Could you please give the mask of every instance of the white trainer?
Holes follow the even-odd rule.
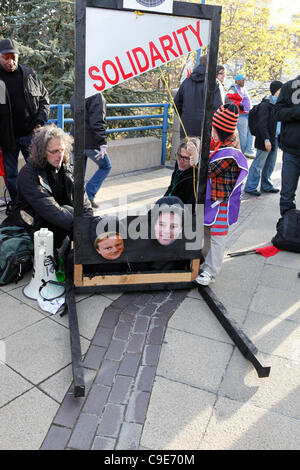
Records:
[[[207,285],[215,282],[215,278],[209,273],[207,271],[203,271],[202,273],[198,275],[198,276],[194,281],[198,284],[206,286]]]

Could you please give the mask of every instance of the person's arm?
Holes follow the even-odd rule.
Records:
[[[299,96],[299,90],[294,90],[289,88],[289,83],[285,84],[282,87],[276,103],[274,106],[274,114],[277,121],[287,122],[291,122],[296,120],[300,120],[300,103],[298,98],[298,103],[293,103],[292,100],[293,91],[295,92],[295,96]]]
[[[36,117],[36,124],[39,125],[43,125],[48,121],[50,108],[49,98],[47,89],[45,87],[39,78],[35,74],[37,82],[39,86],[40,95],[39,96],[39,105]]]
[[[73,216],[70,212],[59,205],[48,190],[41,185],[37,174],[26,164],[21,170],[18,179],[18,186],[20,189],[21,193],[26,201],[41,218],[50,223],[58,227],[68,231],[72,230],[73,224]]]
[[[267,103],[263,102],[259,105],[258,114],[257,128],[262,140],[267,141],[270,143],[270,135],[268,125],[270,118],[270,113],[271,111]],[[268,145],[265,149],[269,151],[267,147],[269,147]]]
[[[222,159],[214,161],[209,163],[209,178],[213,175],[217,177],[219,176],[226,171],[236,164],[235,160],[231,158],[225,158],[227,159]]]

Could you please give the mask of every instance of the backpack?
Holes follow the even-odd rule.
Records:
[[[25,273],[30,270],[32,266],[33,244],[30,236],[23,228],[15,226],[6,227],[0,228],[0,286],[13,282],[17,282],[22,279]]]
[[[277,232],[275,236],[273,237],[272,242],[275,247],[285,250],[300,253],[300,210],[295,209],[291,209],[285,213],[278,221],[276,226]]]
[[[257,131],[258,117],[259,107],[261,103],[254,105],[249,112],[248,117],[248,124],[250,132],[253,136],[256,136]]]

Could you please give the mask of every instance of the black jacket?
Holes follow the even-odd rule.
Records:
[[[180,173],[176,162],[176,165],[172,175],[170,184],[164,196],[175,196],[179,198],[185,204],[191,204],[194,209],[195,204],[194,185],[194,174],[195,176],[195,192],[197,187],[197,177],[198,169],[196,166],[194,171],[192,167]]]
[[[106,136],[106,102],[102,94],[100,92],[85,99],[85,149],[99,149],[100,146],[107,143]],[[75,116],[75,100],[74,95],[71,98],[70,102],[72,114],[73,120]],[[74,136],[74,126],[72,126],[71,134]]]
[[[280,147],[281,149],[286,152],[300,157],[300,75],[295,79],[289,81],[283,85],[276,104],[274,108],[275,116],[279,122],[281,120]]]
[[[29,134],[37,124],[45,124],[48,120],[50,106],[49,105],[49,101],[48,92],[34,70],[30,67],[23,65],[19,63],[18,67],[22,70],[23,76],[24,94],[29,116],[26,126]],[[0,147],[7,149],[15,149],[15,139],[13,127],[11,108],[11,98],[8,94],[4,80],[1,77],[1,65],[0,68]]]
[[[270,140],[273,149],[274,148],[275,138],[276,133],[277,121],[274,114],[274,104],[272,101],[270,96],[264,98],[259,106],[258,112],[257,130],[254,147],[261,150],[266,150],[265,145],[265,140]]]
[[[180,86],[178,91],[174,99],[174,101],[188,136],[200,136],[202,119],[204,114],[204,94],[205,72],[205,66],[199,65],[194,70],[188,78],[186,78]],[[222,99],[219,87],[216,82],[214,102],[214,113],[222,104]],[[180,132],[181,138],[186,137],[181,125]]]
[[[48,181],[46,169],[39,167],[33,163],[31,156],[20,171],[18,178],[18,189],[17,200],[14,211],[20,221],[23,219],[19,215],[21,210],[24,211],[34,219],[34,231],[42,227],[44,220],[47,224],[51,224],[68,232],[72,231],[73,225],[73,215],[67,210],[59,205],[54,198]],[[65,196],[67,204],[73,207],[74,203],[74,181],[70,165],[63,164],[64,180]],[[93,216],[93,212],[86,195],[84,195],[84,214]],[[29,227],[24,224],[24,228],[30,232]]]

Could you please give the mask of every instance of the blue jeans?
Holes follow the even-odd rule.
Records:
[[[240,114],[238,119],[237,126],[238,131],[239,135],[240,144],[241,152],[243,153],[245,152],[247,148],[248,128],[248,115],[244,114]]]
[[[85,153],[86,161],[88,157],[95,162],[98,166],[98,170],[94,174],[91,179],[87,182],[86,187],[86,192],[89,199],[92,200],[94,199],[96,194],[100,188],[104,180],[110,172],[111,168],[111,163],[108,155],[106,155],[102,158],[98,159],[98,160],[94,158],[95,150],[89,149],[85,149]]]
[[[16,201],[17,189],[18,165],[18,161],[19,153],[21,151],[26,162],[29,156],[29,148],[32,138],[33,133],[16,139],[16,149],[10,150],[2,149],[4,170],[5,172],[6,185],[8,190],[12,205],[14,205]]]
[[[257,148],[256,156],[250,167],[249,172],[245,186],[245,191],[252,191],[257,190],[261,178],[261,190],[266,192],[273,189],[273,184],[271,180],[271,176],[275,167],[277,157],[278,143],[276,138],[274,148],[270,152],[258,149]]]
[[[283,153],[281,179],[280,206],[280,212],[282,216],[288,210],[296,208],[295,199],[296,192],[300,175],[300,155],[295,155],[284,152]]]
[[[254,140],[254,136],[252,135],[250,131],[249,127],[248,125],[247,136],[247,142],[245,152],[245,154],[252,156],[255,156]]]

